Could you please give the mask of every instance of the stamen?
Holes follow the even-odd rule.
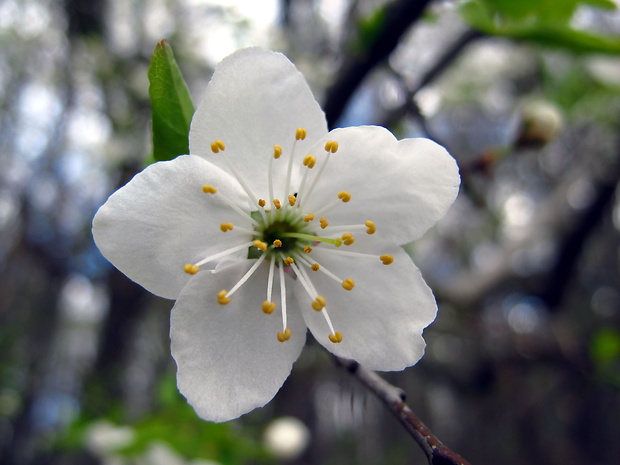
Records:
[[[289,266],[294,263],[294,259],[291,257],[286,257],[283,261],[285,264]]]
[[[368,228],[366,232],[370,235],[375,233],[376,232],[376,228],[374,222],[369,220],[368,219],[365,223],[365,226]]]
[[[227,298],[227,292],[226,290],[222,290],[218,292],[217,298],[218,302],[220,305],[224,305],[228,304],[231,300],[228,296]]]
[[[296,140],[303,140],[306,138],[307,134],[307,133],[306,129],[302,128],[297,128],[296,133]]]
[[[335,331],[337,332],[328,335],[329,340],[333,343],[338,343],[342,342],[343,338],[342,334],[339,331]]]
[[[263,199],[259,199],[258,202],[259,207],[265,207],[266,203],[267,202]]]
[[[283,331],[285,332],[279,331],[278,330],[277,337],[278,341],[283,342],[284,342],[290,339],[291,337],[292,332],[291,331],[289,328],[287,328]]]
[[[303,161],[303,165],[311,169],[315,166],[316,162],[316,157],[310,154],[307,154]]]
[[[390,255],[384,254],[386,255],[382,255],[379,257],[383,264],[385,265],[389,265],[393,263],[394,261],[394,257]]]
[[[325,169],[329,161],[331,154],[336,152],[338,148],[338,143],[334,141],[328,141],[326,144],[325,149],[327,153],[325,160],[321,165],[318,172],[314,178],[307,192],[303,191],[303,198],[305,203],[305,199],[310,197],[321,176]],[[299,202],[302,199],[301,190],[298,196]]]
[[[192,263],[188,263],[184,265],[184,272],[191,275],[197,274],[199,270],[199,266],[195,265],[190,264]]]
[[[325,217],[321,217],[320,220],[320,226],[323,230],[324,229],[328,226],[329,226],[329,222],[327,221]]]
[[[314,271],[320,271],[322,272],[335,281],[342,284],[344,288],[344,282],[348,281],[354,284],[353,280],[349,279],[344,280],[339,277],[329,270],[323,266],[321,266],[317,263],[313,263],[309,261],[310,260],[303,256],[298,256],[298,260],[305,264],[305,265],[310,267]]]
[[[281,299],[282,317],[283,330],[286,331],[287,323],[287,318],[286,295],[286,290],[285,283],[284,270],[282,266],[279,266],[279,275]]]
[[[308,253],[312,252],[313,249],[308,245],[307,245],[303,248],[303,252]]]
[[[351,251],[332,248],[321,248],[321,252],[339,255],[343,255],[351,257],[355,257],[373,259],[379,259],[386,265],[393,263],[394,257],[390,255],[377,255],[369,254],[358,252],[351,252]]]
[[[280,209],[281,207],[281,202],[277,199],[275,199],[274,198],[273,203],[276,209]]]
[[[298,128],[296,131],[295,140],[292,147],[289,160],[286,180],[284,196],[288,195],[290,191],[292,171],[293,161],[295,157],[295,153],[298,140],[304,140],[307,135],[307,131],[303,128]]]
[[[268,279],[267,288],[267,293],[266,300],[269,302],[273,301],[272,300],[273,281],[275,265],[275,260],[270,260]]]
[[[345,191],[342,191],[337,194],[338,198],[340,199],[345,203],[350,201],[351,199],[351,194]]]
[[[342,282],[342,286],[344,289],[349,291],[353,289],[355,285],[355,282],[351,279],[346,279]]]
[[[277,239],[273,241],[273,246],[276,248],[282,247],[282,241],[278,239]]]
[[[273,158],[276,159],[280,158],[280,157],[282,154],[282,147],[278,145],[274,145],[274,151]]]
[[[217,198],[220,198],[229,206],[236,212],[245,219],[250,221],[254,226],[258,226],[260,224],[255,220],[247,213],[240,208],[226,196],[220,192]],[[204,193],[213,194],[219,193],[218,191],[214,186],[208,185],[203,185],[202,189]]]
[[[310,266],[310,268],[314,271],[319,271],[320,269],[320,265],[317,263],[315,263]]]
[[[288,196],[288,199],[290,206],[294,206],[296,201],[296,197],[292,194]]]
[[[265,314],[269,314],[273,313],[276,308],[276,304],[273,302],[268,301],[264,301],[262,305],[262,310]]]
[[[269,198],[269,203],[271,203],[274,197],[273,190],[273,174],[272,172],[273,160],[281,157],[282,151],[282,147],[278,145],[274,145],[274,150],[273,157],[269,157],[268,170],[268,176]]]
[[[226,297],[231,297],[251,276],[262,263],[265,259],[267,255],[263,254],[256,261],[252,266],[240,280],[233,287],[226,295]]]
[[[315,217],[314,214],[310,213],[311,214],[308,214],[303,217],[303,221],[305,222],[309,222],[313,220],[314,220]]]
[[[195,264],[194,266],[200,266],[211,261],[218,259],[236,252],[240,250],[245,249],[253,245],[253,242],[247,242],[215,254],[204,259]]]
[[[355,239],[351,233],[347,233],[343,234],[341,238],[342,238],[344,245],[348,246],[352,245],[355,241]]]
[[[316,210],[315,215],[319,215],[329,210],[335,206],[341,201],[344,203],[350,202],[351,198],[351,194],[345,191],[342,191],[337,194],[337,196],[339,200],[335,200],[332,202],[326,205],[317,211]]]
[[[230,231],[234,229],[234,227],[233,223],[221,223],[220,225],[220,229],[223,233],[224,232]]]
[[[325,145],[325,151],[328,152],[335,153],[338,149],[338,142],[336,141],[327,141]]]
[[[211,149],[213,153],[218,153],[221,151],[225,150],[225,145],[222,140],[218,140],[212,143],[211,144]]]

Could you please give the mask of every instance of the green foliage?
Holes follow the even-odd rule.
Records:
[[[590,343],[590,356],[600,376],[608,382],[620,388],[620,330],[608,327],[601,329],[595,333]]]
[[[378,8],[374,13],[359,20],[357,27],[357,34],[352,46],[353,52],[358,53],[362,53],[369,49],[383,33],[386,23],[386,17],[385,8]]]
[[[179,155],[189,154],[188,140],[189,128],[194,111],[194,107],[186,84],[174,57],[172,49],[164,39],[156,45],[152,55],[148,75],[150,84],[149,88],[152,116],[153,150],[153,161],[160,161],[169,160]]]
[[[577,8],[583,5],[612,10],[616,8],[615,3],[610,0],[523,0],[519,1],[507,0],[471,0],[461,4],[460,13],[464,20],[474,28],[487,34],[507,37],[518,40],[528,41],[541,45],[567,49],[574,52],[583,53],[595,53],[620,54],[620,38],[603,36],[572,28],[570,22]]]

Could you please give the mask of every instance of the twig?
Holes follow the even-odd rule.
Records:
[[[398,419],[419,445],[427,456],[430,465],[471,465],[469,462],[443,444],[415,414],[406,403],[406,395],[403,390],[390,384],[374,372],[365,368],[352,360],[335,357],[337,365],[345,369],[362,384],[375,394]]]

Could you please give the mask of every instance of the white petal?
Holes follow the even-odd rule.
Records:
[[[445,214],[457,195],[460,179],[456,162],[443,147],[427,139],[420,138],[397,141],[389,131],[381,127],[366,126],[353,128],[335,129],[314,149],[320,161],[325,153],[319,153],[326,140],[336,140],[339,144],[338,151],[330,156],[330,160],[310,200],[306,204],[309,212],[336,199],[337,192],[348,191],[352,196],[351,202],[340,204],[325,215],[331,224],[358,224],[370,219],[375,222],[378,234],[384,239],[400,244],[404,244],[418,238],[430,227]]]
[[[250,240],[248,236],[234,231],[223,233],[218,229],[221,222],[231,222],[248,227],[248,223],[216,195],[202,193],[202,185],[207,184],[215,186],[228,197],[247,209],[247,199],[234,179],[218,168],[196,156],[181,156],[171,161],[155,163],[137,175],[126,185],[114,193],[98,211],[93,221],[93,235],[98,248],[109,261],[128,277],[156,295],[167,298],[176,298],[191,276],[182,271],[185,263],[195,263],[210,255]]]
[[[339,356],[356,360],[369,369],[384,371],[401,370],[416,363],[424,353],[425,343],[422,337],[422,330],[435,319],[437,308],[433,295],[408,255],[398,247],[390,249],[386,246],[379,252],[391,254],[395,259],[391,265],[383,265],[379,259],[352,258],[339,255],[331,255],[326,252],[320,253],[318,247],[310,255],[342,279],[354,279],[355,287],[350,291],[344,290],[340,284],[320,272],[308,272],[319,294],[326,298],[326,308],[336,331],[340,331],[344,337],[342,343],[333,343],[328,339],[329,329],[322,314],[313,310],[308,295],[297,286],[295,291],[307,325],[317,340],[330,351]]]
[[[267,267],[264,263],[255,274],[231,298],[231,302],[224,306],[217,304],[217,293],[223,289],[230,289],[249,268],[253,260],[246,260],[216,269],[216,273],[204,272],[196,274],[182,292],[172,311],[171,322],[171,348],[178,367],[177,378],[179,389],[202,418],[218,422],[230,420],[265,404],[271,400],[288,376],[305,343],[306,327],[297,308],[289,313],[288,326],[292,331],[291,339],[282,343],[277,340],[276,335],[282,329],[280,304],[274,313],[267,315],[262,312],[261,305],[265,298],[267,279]],[[274,286],[274,301],[279,302],[278,286]]]
[[[204,97],[193,118],[190,133],[190,153],[201,156],[226,169],[221,154],[213,155],[209,145],[216,140],[222,140],[226,146],[225,152],[257,197],[267,198],[267,170],[269,157],[273,156],[273,145],[280,145],[284,151],[282,158],[274,161],[274,180],[283,186],[291,147],[295,139],[295,130],[300,127],[307,129],[308,137],[299,143],[296,151],[299,165],[313,141],[323,137],[327,132],[325,117],[304,78],[291,62],[282,54],[258,48],[251,48],[238,51],[226,58],[217,65]],[[275,195],[279,196],[280,190],[276,189]]]

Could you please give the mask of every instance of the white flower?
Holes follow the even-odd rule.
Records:
[[[189,136],[191,154],[151,165],[111,196],[94,218],[93,234],[100,251],[124,274],[158,296],[177,300],[171,315],[171,350],[178,366],[178,387],[202,418],[214,421],[228,421],[268,402],[284,382],[301,351],[308,327],[318,342],[338,356],[354,359],[372,370],[401,370],[416,363],[424,353],[423,329],[434,320],[437,308],[433,295],[408,255],[399,246],[418,238],[446,212],[456,196],[460,180],[456,163],[442,147],[427,139],[396,140],[390,132],[378,126],[327,130],[324,116],[302,75],[284,55],[253,47],[235,53],[218,64],[203,101],[194,115]]]

